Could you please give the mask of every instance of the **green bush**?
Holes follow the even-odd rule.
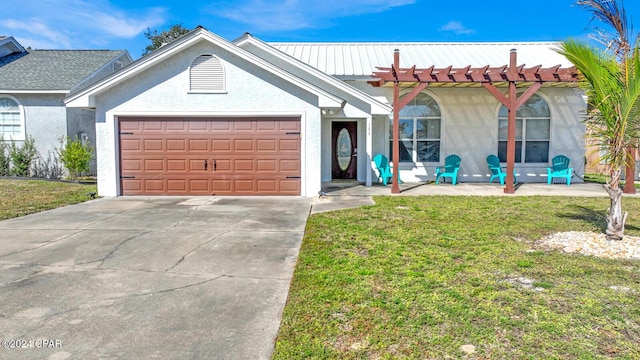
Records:
[[[11,161],[8,153],[9,149],[9,146],[5,143],[3,138],[0,135],[0,176],[9,176],[10,174],[10,165]]]
[[[88,172],[90,168],[90,161],[93,150],[88,143],[77,138],[73,139],[66,137],[60,138],[61,148],[57,150],[59,155],[60,160],[69,173],[69,177],[72,179],[76,179],[84,172]]]
[[[34,140],[32,137],[28,137],[21,146],[17,146],[15,142],[12,142],[9,148],[9,155],[11,162],[11,174],[15,176],[29,176],[29,172],[32,162],[38,157],[38,153],[35,147]]]

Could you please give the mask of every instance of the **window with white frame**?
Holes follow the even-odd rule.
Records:
[[[516,111],[516,136],[515,163],[548,163],[549,159],[550,131],[550,125],[551,117],[548,105],[540,96],[534,94]],[[499,113],[498,146],[498,156],[501,162],[506,162],[507,154],[507,145],[508,111],[506,107],[502,106]]]
[[[440,162],[441,127],[441,112],[438,105],[434,99],[425,93],[421,93],[399,111],[399,130],[400,162]],[[390,157],[393,158],[392,150],[393,148],[393,119],[390,120],[389,131]]]
[[[21,120],[20,108],[17,102],[10,98],[0,96],[0,134],[5,140],[12,139],[17,139],[19,140],[23,138],[23,134]]]
[[[223,66],[220,60],[216,56],[210,55],[201,55],[192,62],[190,69],[190,91],[197,92],[221,92],[225,91],[225,75]]]

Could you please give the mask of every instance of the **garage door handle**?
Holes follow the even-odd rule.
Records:
[[[208,164],[207,160],[204,160],[204,169],[206,172],[208,165]]]
[[[217,163],[215,159],[213,162],[214,172],[215,172],[217,167]]]

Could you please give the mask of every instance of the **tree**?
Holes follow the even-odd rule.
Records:
[[[146,47],[143,52],[143,56],[159,48],[165,44],[167,44],[173,41],[190,32],[191,30],[184,27],[180,24],[175,24],[170,26],[167,30],[160,32],[156,30],[151,31],[148,27],[144,34],[147,39],[152,43]]]
[[[90,161],[93,150],[87,141],[83,141],[77,138],[73,139],[69,137],[60,137],[61,148],[57,150],[60,160],[69,173],[69,177],[72,179],[76,179],[84,172],[90,171]]]
[[[631,44],[629,35],[631,30],[627,25],[625,9],[615,0],[586,0],[576,2],[592,13],[594,19],[602,22],[614,31],[597,30],[595,38],[603,46],[594,46],[571,39],[564,42],[559,52],[575,65],[581,75],[580,84],[586,92],[589,106],[586,122],[587,129],[601,150],[601,160],[605,165],[610,176],[604,187],[610,198],[610,206],[608,210],[606,235],[608,240],[623,240],[627,214],[622,211],[621,169],[630,163],[632,158],[629,149],[636,146],[640,133],[640,59],[637,39]]]

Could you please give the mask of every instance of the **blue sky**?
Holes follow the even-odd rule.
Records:
[[[0,35],[13,36],[24,46],[41,49],[127,49],[134,59],[138,59],[148,42],[143,33],[148,28],[161,31],[173,24],[181,24],[189,29],[200,25],[230,41],[247,32],[265,41],[320,41],[324,42],[363,41],[391,42],[398,41],[476,42],[481,41],[537,41],[562,40],[570,37],[586,39],[588,34],[593,32],[590,13],[575,4],[575,0],[460,0],[456,1],[436,0],[193,0],[186,1],[147,0],[10,0],[2,5],[3,19],[0,23]],[[640,30],[640,1],[628,0],[624,2],[628,17]]]

